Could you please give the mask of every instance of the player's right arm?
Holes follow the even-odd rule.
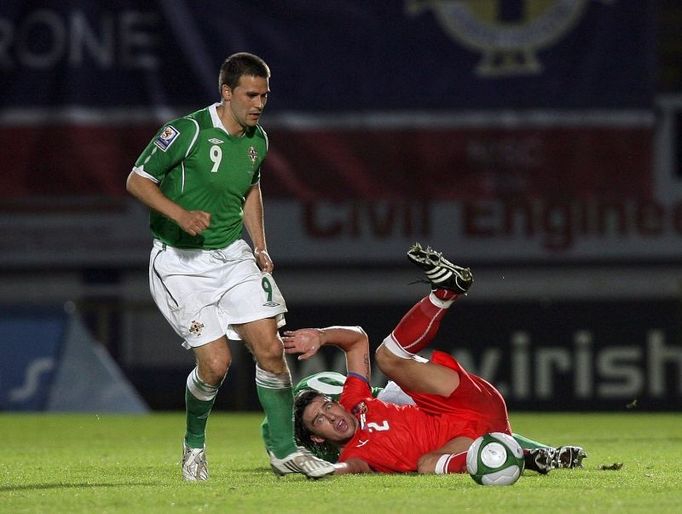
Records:
[[[199,127],[195,120],[188,118],[182,118],[171,121],[161,128],[140,155],[126,181],[126,188],[128,192],[147,206],[175,222],[186,232],[195,237],[210,225],[210,214],[203,211],[188,211],[164,195],[159,186],[164,177],[189,155],[197,139]]]
[[[366,332],[359,326],[333,326],[324,328],[309,328],[290,331],[285,331],[283,337],[285,352],[291,354],[299,354],[299,360],[305,360],[313,356],[321,346],[327,345],[336,346],[345,352],[347,371],[363,377],[369,382],[370,376],[369,341]]]
[[[161,191],[158,185],[150,179],[138,174],[134,169],[129,175],[126,184],[127,191],[143,203],[148,207],[155,210],[168,218],[172,220],[186,232],[192,236],[196,236],[209,226],[210,222],[210,214],[203,211],[188,211],[166,197]]]

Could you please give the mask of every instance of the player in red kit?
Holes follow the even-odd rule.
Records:
[[[345,351],[348,375],[338,402],[315,391],[305,391],[296,398],[295,411],[297,437],[300,443],[307,446],[333,444],[341,448],[336,473],[384,472],[457,473],[466,471],[466,452],[475,438],[489,432],[502,432],[512,435],[506,405],[500,393],[484,379],[469,373],[450,354],[434,351],[430,361],[416,355],[434,339],[442,319],[454,301],[468,290],[473,281],[470,270],[452,264],[439,253],[415,243],[408,253],[408,258],[423,268],[432,287],[431,293],[413,306],[375,352],[377,364],[386,376],[397,383],[414,401],[416,405],[395,405],[373,398],[370,386],[369,341],[361,327],[332,327],[285,332],[284,343],[286,353],[300,353],[299,359],[308,359],[324,345],[334,345]],[[562,459],[570,459],[570,465],[561,466],[554,449],[543,451],[539,464],[534,457],[525,459],[530,469],[545,473],[553,467],[577,467],[585,455],[580,447],[569,447]]]

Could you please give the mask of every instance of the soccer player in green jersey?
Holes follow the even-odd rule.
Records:
[[[205,445],[206,424],[218,390],[226,376],[232,359],[227,339],[243,340],[256,359],[256,385],[259,399],[268,420],[269,432],[267,439],[272,469],[276,474],[301,473],[315,479],[333,473],[335,467],[295,444],[292,416],[292,384],[278,329],[284,324],[285,302],[272,276],[273,263],[268,254],[264,226],[263,204],[260,187],[261,167],[268,150],[268,138],[259,121],[268,100],[270,69],[262,59],[250,53],[241,52],[228,57],[221,66],[219,76],[220,102],[164,124],[136,161],[127,181],[127,190],[151,210],[150,225],[154,239],[149,268],[150,289],[155,302],[166,319],[183,340],[183,347],[193,350],[197,364],[188,376],[185,393],[187,416],[182,465],[183,479],[191,481],[208,479]],[[244,227],[250,237],[253,249],[241,238]]]

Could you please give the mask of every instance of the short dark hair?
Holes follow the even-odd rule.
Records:
[[[219,77],[219,92],[221,92],[223,84],[233,89],[237,86],[242,75],[248,75],[270,79],[270,69],[263,59],[253,54],[246,52],[239,52],[229,56],[223,63],[220,68]]]
[[[294,414],[295,436],[297,443],[303,446],[309,450],[315,455],[327,461],[334,462],[338,461],[339,450],[336,446],[329,442],[325,442],[319,443],[312,440],[313,433],[306,427],[303,420],[303,416],[305,409],[315,398],[320,397],[331,400],[330,398],[312,389],[304,389],[296,395],[294,403]]]

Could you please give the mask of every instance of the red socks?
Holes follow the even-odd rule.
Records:
[[[441,456],[437,462],[434,470],[436,474],[441,474],[462,473],[466,471],[466,463],[467,451],[456,454],[445,454]]]
[[[395,341],[405,350],[410,353],[415,354],[425,348],[434,338],[439,328],[442,319],[450,306],[458,296],[455,292],[443,289],[436,289],[429,296],[424,298],[410,309],[404,316],[393,331],[392,335]]]

